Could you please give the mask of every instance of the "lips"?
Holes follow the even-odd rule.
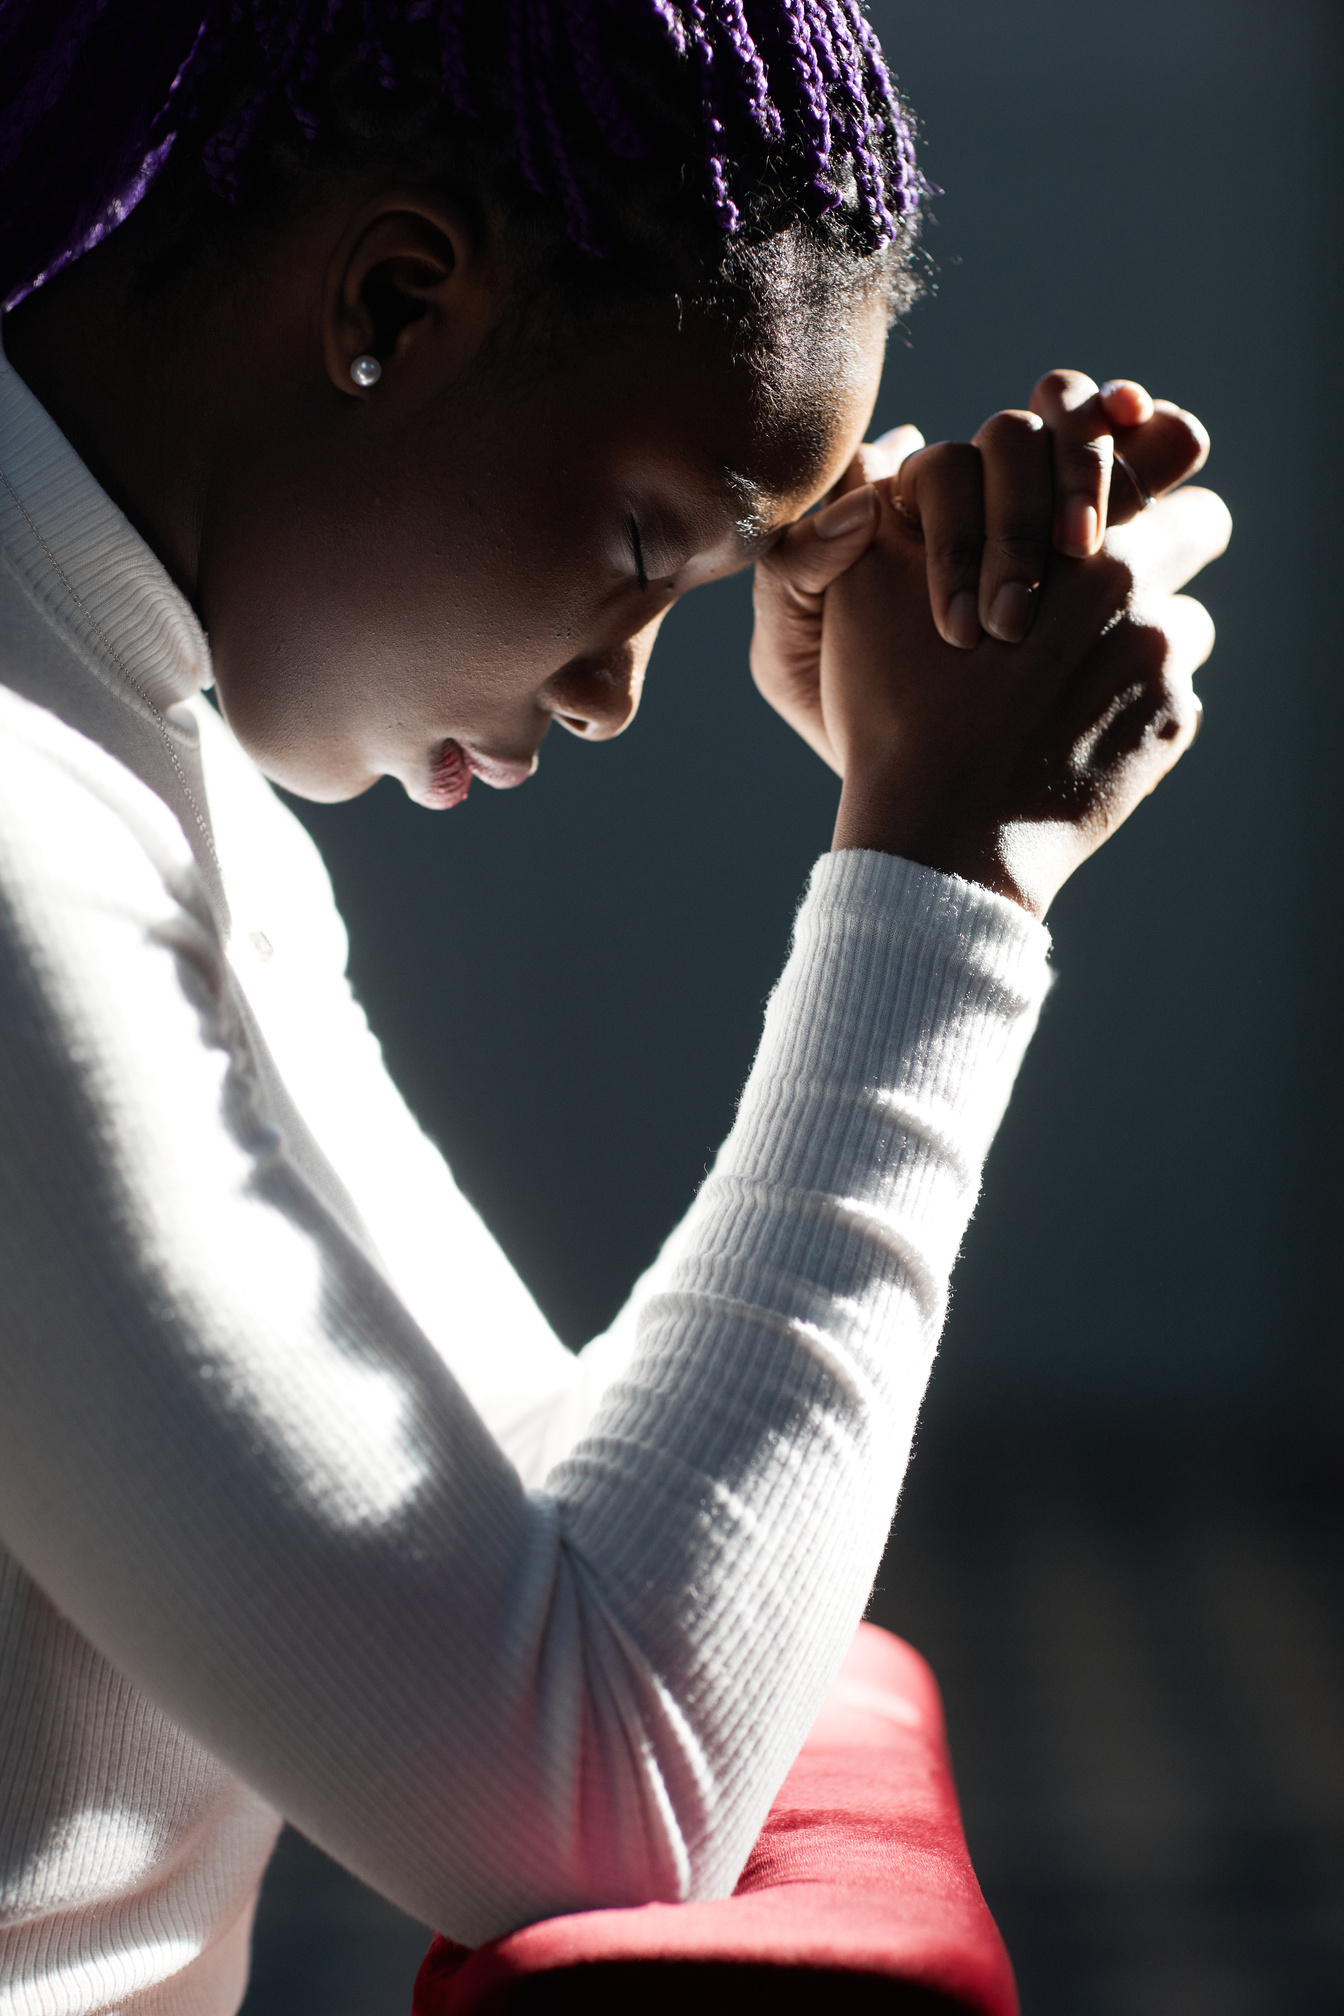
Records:
[[[536,767],[536,758],[523,762],[493,758],[467,748],[456,739],[449,739],[441,747],[432,767],[426,787],[417,797],[417,802],[430,809],[451,809],[467,797],[473,776],[495,789],[512,789],[525,782]]]
[[[537,767],[536,756],[526,761],[497,759],[468,748],[463,751],[471,773],[491,788],[501,790],[513,789],[527,781]]]

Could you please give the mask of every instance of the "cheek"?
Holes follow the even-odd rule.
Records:
[[[454,733],[516,739],[530,732],[540,688],[601,631],[609,568],[587,513],[539,511],[519,488],[410,483],[402,469],[369,476],[355,496],[345,484],[324,480],[312,464],[300,475],[292,465],[219,512],[206,545],[200,589],[222,705],[239,738],[269,776],[306,796],[336,800],[363,790],[387,769],[401,775],[434,742]]]

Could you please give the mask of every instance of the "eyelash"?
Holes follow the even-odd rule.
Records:
[[[627,520],[632,548],[636,564],[638,584],[641,591],[647,590],[649,583],[646,571],[641,538],[637,521],[632,513]]]

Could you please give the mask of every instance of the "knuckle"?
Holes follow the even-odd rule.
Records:
[[[1154,434],[1167,452],[1187,463],[1193,463],[1197,458],[1203,460],[1201,450],[1207,453],[1207,440],[1202,442],[1186,416],[1176,411],[1169,414],[1156,413],[1150,425]]]
[[[1071,410],[1096,393],[1098,386],[1082,372],[1062,367],[1047,372],[1037,383],[1034,397],[1061,406],[1066,410]]]
[[[765,607],[775,610],[788,607],[800,597],[814,597],[824,590],[827,583],[823,558],[809,539],[792,537],[781,542],[758,560],[755,570],[755,597],[758,608]]]
[[[973,443],[959,441],[945,441],[933,445],[920,453],[921,476],[925,474],[941,479],[950,476],[973,474],[978,480],[981,466],[980,451]]]
[[[1162,677],[1151,684],[1148,690],[1146,726],[1149,739],[1168,744],[1184,739],[1192,730],[1195,709],[1193,691],[1187,683]]]
[[[1094,571],[1104,601],[1118,612],[1128,609],[1134,597],[1136,586],[1136,575],[1130,563],[1115,552],[1103,547],[1102,551],[1088,564]]]
[[[1087,737],[1089,766],[1104,772],[1153,751],[1192,739],[1199,706],[1188,682],[1166,677],[1160,668],[1144,676],[1131,666],[1131,677],[1118,685],[1109,704],[1102,709],[1094,735]]]
[[[1206,459],[1211,445],[1208,431],[1201,420],[1194,414],[1165,401],[1156,401],[1151,427],[1165,434],[1196,459],[1196,466],[1201,466]]]
[[[1141,683],[1151,706],[1166,706],[1167,699],[1180,677],[1175,665],[1176,642],[1161,625],[1145,624],[1138,625],[1141,647],[1139,653]]]
[[[1151,622],[1131,621],[1129,625],[1131,667],[1137,684],[1149,696],[1161,695],[1169,682],[1169,668],[1172,652],[1172,639],[1161,625]]]
[[[996,532],[991,542],[994,549],[1014,570],[1043,570],[1049,551],[1048,533],[1036,525],[1011,525]]]
[[[1044,434],[1044,422],[1037,414],[1018,409],[1002,409],[984,422],[977,437],[981,449],[1012,449],[1029,441],[1034,441]]]
[[[930,545],[929,551],[940,572],[947,576],[961,577],[978,575],[984,550],[983,541],[952,537]]]
[[[1190,679],[1177,667],[1175,642],[1161,625],[1146,625],[1138,627],[1133,711],[1136,726],[1144,739],[1171,742],[1190,733],[1196,705]]]
[[[1112,466],[1113,447],[1110,436],[1103,435],[1072,440],[1061,444],[1060,462],[1071,477],[1082,480],[1090,487],[1097,485],[1109,474]]]

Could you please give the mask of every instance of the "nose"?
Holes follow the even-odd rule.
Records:
[[[665,614],[665,610],[634,635],[606,649],[572,659],[548,680],[539,697],[542,708],[572,733],[589,740],[604,741],[619,735],[632,721],[639,705],[646,667]]]

